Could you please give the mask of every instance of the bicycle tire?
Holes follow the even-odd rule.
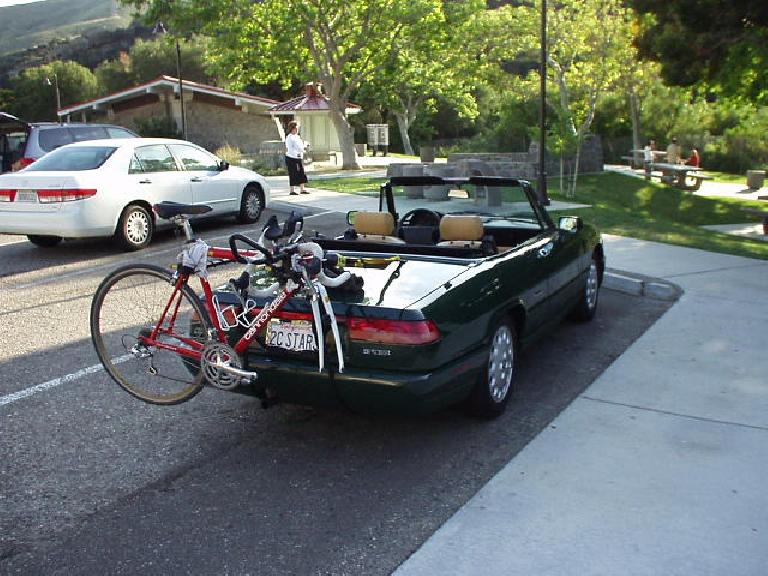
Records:
[[[133,264],[116,269],[102,281],[93,298],[90,317],[91,336],[98,356],[106,371],[118,385],[131,395],[149,404],[170,405],[185,402],[197,394],[204,386],[204,376],[197,361],[179,353],[148,345],[138,337],[150,335],[160,319],[173,294],[174,281],[171,272],[157,265]],[[207,313],[192,288],[185,284],[174,298],[174,303],[169,309],[177,312],[164,318],[163,334],[156,338],[158,342],[171,343],[192,351],[193,345],[182,342],[178,337],[184,337],[202,345],[207,341],[211,324]]]

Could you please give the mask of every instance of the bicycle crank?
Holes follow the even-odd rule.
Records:
[[[238,354],[228,345],[220,343],[209,343],[204,347],[201,359],[201,365],[205,378],[212,386],[224,390],[232,390],[242,383],[249,383],[258,378],[257,373],[244,370]]]

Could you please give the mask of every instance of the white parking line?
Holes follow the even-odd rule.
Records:
[[[11,241],[3,243],[0,243],[0,247],[8,246],[17,244],[22,243],[28,242],[29,241],[25,239],[23,240],[19,240]]]
[[[75,372],[7,395],[0,397],[0,406],[6,405],[31,396],[38,393],[79,379],[85,376],[102,371],[105,368],[100,364],[96,364],[82,369]],[[133,357],[130,353],[112,360],[114,364],[121,363]]]

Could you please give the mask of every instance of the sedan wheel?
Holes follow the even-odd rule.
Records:
[[[140,206],[132,205],[125,209],[121,217],[116,234],[117,239],[122,248],[128,251],[135,251],[143,248],[148,245],[151,240],[153,232],[153,224],[152,219],[147,210]]]
[[[474,415],[484,417],[495,417],[504,412],[507,402],[512,394],[514,378],[515,360],[517,345],[517,337],[513,327],[505,323],[498,326],[495,330],[491,340],[488,355],[487,365],[471,394],[468,401],[470,410]]]
[[[237,220],[241,223],[248,224],[256,222],[259,218],[263,210],[265,201],[263,192],[258,186],[252,185],[248,185],[244,191],[242,196],[240,209]]]
[[[585,322],[591,320],[595,315],[597,308],[599,289],[599,273],[597,263],[593,256],[590,264],[584,284],[580,293],[580,298],[573,310],[572,316],[575,320]]]

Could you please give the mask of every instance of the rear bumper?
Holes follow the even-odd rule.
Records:
[[[0,233],[28,235],[51,235],[65,237],[90,237],[111,236],[115,230],[114,218],[103,210],[93,210],[78,206],[73,201],[72,206],[52,205],[33,205],[27,210],[7,209],[0,203]]]
[[[358,368],[346,368],[343,373],[338,373],[335,366],[320,373],[316,364],[311,364],[305,361],[273,360],[260,356],[249,355],[249,367],[260,374],[258,385],[270,387],[282,402],[324,406],[344,405],[356,411],[367,412],[423,413],[434,412],[461,401],[467,397],[486,361],[486,351],[478,350],[430,372],[417,372],[373,370],[369,371]]]

